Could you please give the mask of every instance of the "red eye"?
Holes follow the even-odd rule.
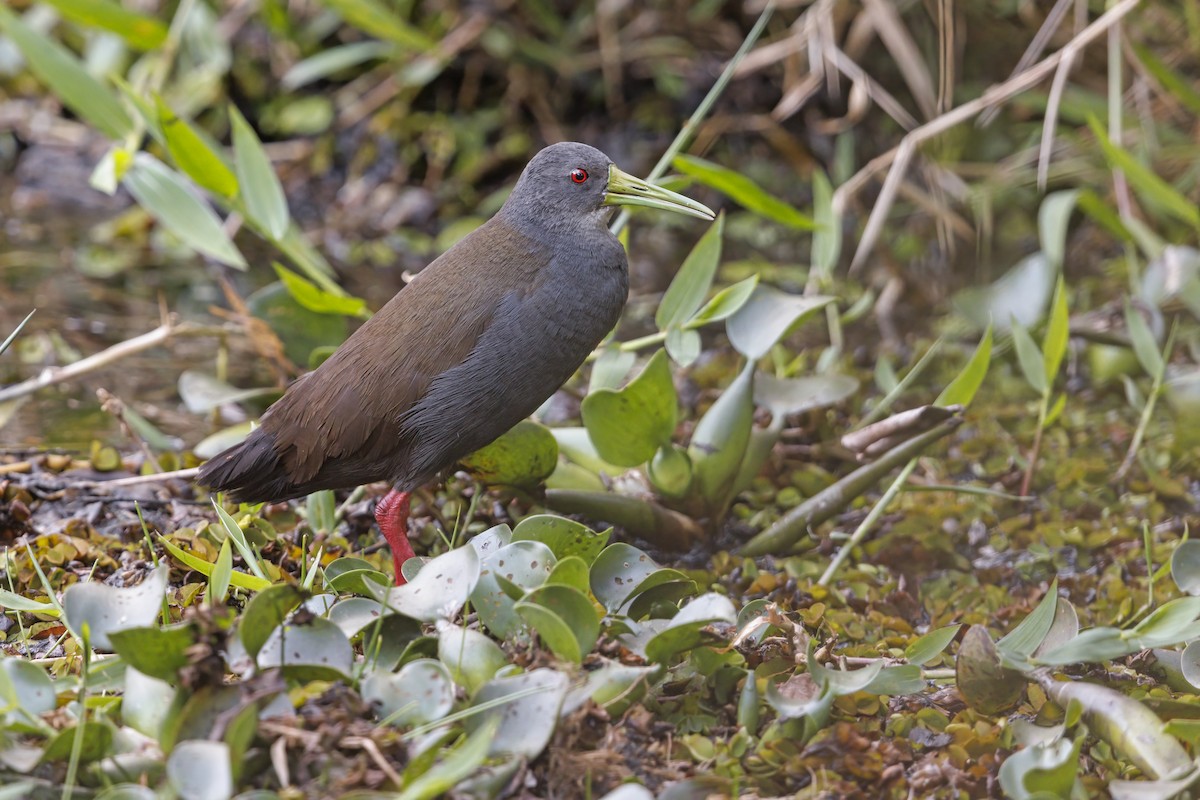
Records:
[[[573,182],[577,184],[581,184],[587,181],[589,176],[587,171],[581,168],[576,168],[570,172],[570,177]]]

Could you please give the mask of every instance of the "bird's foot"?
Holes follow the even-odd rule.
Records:
[[[410,493],[392,489],[385,497],[378,501],[375,510],[375,517],[381,531],[391,549],[394,565],[394,579],[397,586],[404,585],[406,581],[402,573],[402,564],[416,555],[408,538],[408,520],[410,509]]]

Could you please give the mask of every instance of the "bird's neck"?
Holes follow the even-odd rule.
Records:
[[[530,207],[526,206],[518,212],[505,204],[496,215],[516,231],[536,241],[555,247],[565,245],[584,247],[614,238],[607,226],[614,209],[605,207],[586,214],[563,214],[551,204],[536,208],[533,214],[529,213]]]

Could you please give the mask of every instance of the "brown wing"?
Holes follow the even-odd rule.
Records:
[[[261,420],[291,484],[300,485],[327,478],[330,486],[354,485],[387,477],[387,463],[395,459],[405,437],[401,417],[423,396],[438,375],[465,360],[491,320],[500,298],[513,291],[526,291],[548,257],[539,246],[495,218],[433,262],[345,342],[324,364],[295,383]]]

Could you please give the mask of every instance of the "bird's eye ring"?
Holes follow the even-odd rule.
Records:
[[[570,177],[573,182],[577,184],[581,184],[587,181],[589,177],[588,172],[581,168],[576,168],[570,172]]]

